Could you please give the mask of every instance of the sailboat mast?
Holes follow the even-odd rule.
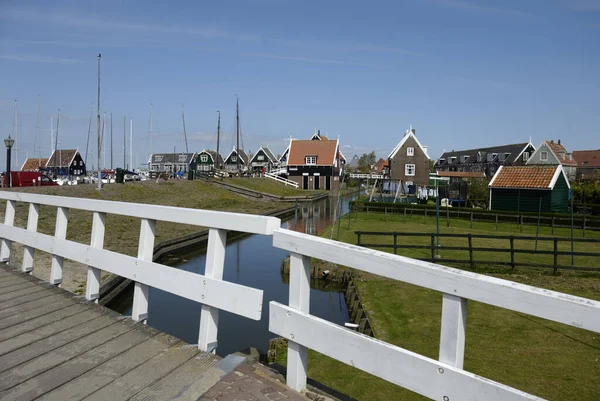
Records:
[[[58,150],[59,139],[60,127],[60,109],[58,110],[57,123],[57,127],[55,139],[55,151],[59,151],[59,156],[58,173],[60,173],[60,169],[62,162],[61,158],[62,154],[60,150]],[[56,168],[56,156],[54,162]]]
[[[149,146],[150,154],[151,156],[153,151],[152,146],[152,116],[153,106],[151,102],[150,107],[149,128]]]
[[[216,148],[217,153],[215,162],[216,164],[218,169],[219,169],[223,166],[220,165],[219,159],[220,155],[219,151],[220,143],[220,111],[217,111],[218,115],[218,119],[217,136],[217,150]]]
[[[133,120],[131,117],[130,122],[130,167],[132,171],[134,170],[133,165]]]
[[[239,98],[236,98],[236,153],[237,169],[239,173],[240,168],[239,163],[240,156],[239,151],[239,133],[240,135],[239,128]]]
[[[33,154],[35,157],[36,146],[37,144],[38,150],[38,166],[41,167],[41,154],[40,145],[38,142],[40,139],[40,130],[39,126],[40,114],[40,103],[41,95],[38,95],[37,115],[36,126],[36,136],[34,141],[34,145]]]
[[[127,169],[126,160],[126,116],[124,116],[124,124],[123,149],[123,169]]]
[[[87,165],[89,145],[91,132],[91,128],[93,112],[93,104],[92,102],[90,109],[90,114],[88,130],[87,142],[86,146],[85,159],[84,163],[85,163],[87,169]]]
[[[113,124],[112,113],[111,111],[110,120],[110,168],[112,171],[113,167]]]
[[[184,141],[186,155],[188,152],[188,146],[186,130],[184,112],[184,105],[182,105],[182,115],[183,129]]]
[[[98,169],[98,178],[97,182],[98,186],[98,190],[101,190],[102,186],[101,178],[100,161],[101,142],[100,131],[100,69],[101,53],[98,56],[98,97],[97,108],[98,106],[97,115],[97,133],[98,151],[97,155]]]
[[[18,125],[18,102],[19,101],[15,100],[14,105],[14,111],[13,126],[15,141],[15,148],[16,164],[18,167],[19,163],[19,154]]]
[[[106,113],[105,111],[103,115],[102,128],[102,133],[101,137],[102,143],[103,165],[103,169],[107,168],[106,167],[106,157],[105,142],[105,138],[106,118]]]
[[[53,117],[54,116],[50,115],[50,130],[51,148],[51,155],[54,151],[54,142],[53,133],[54,135],[53,128]]]

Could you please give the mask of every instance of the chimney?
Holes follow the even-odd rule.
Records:
[[[559,144],[557,145],[561,145],[561,141],[559,138],[557,143]]]
[[[411,130],[414,136],[415,134],[416,136],[416,129],[412,128],[411,129]]]
[[[550,142],[551,143],[553,144],[554,142],[552,138]]]

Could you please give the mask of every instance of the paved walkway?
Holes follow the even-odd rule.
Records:
[[[201,352],[195,347],[143,324],[137,323],[115,312],[58,288],[27,274],[20,274],[3,264],[0,267],[0,400],[7,400],[142,400],[262,400],[269,401],[285,399],[297,401],[308,399],[277,382],[261,378],[256,369],[244,363],[244,358],[232,355],[222,358]]]

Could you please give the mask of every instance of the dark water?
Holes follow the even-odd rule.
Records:
[[[276,336],[268,331],[268,303],[273,300],[288,305],[289,295],[288,278],[280,273],[282,260],[287,256],[288,252],[272,247],[272,237],[257,235],[253,235],[226,246],[224,280],[263,290],[263,307],[261,321],[255,321],[222,311],[219,312],[218,339],[217,354],[223,356],[252,346],[264,351],[268,349],[268,340]],[[197,344],[201,308],[200,304],[151,287],[149,299],[149,325],[193,344]],[[312,280],[311,285],[310,314],[341,325],[348,320],[348,312],[343,297],[341,285],[320,280]],[[314,203],[299,205],[298,216],[282,223],[282,227],[314,234],[332,223],[332,214],[337,205],[337,198],[331,197]],[[175,267],[204,275],[205,263],[205,254],[181,255],[181,260],[171,264]],[[116,310],[125,314],[131,315],[132,293]],[[342,214],[346,213],[350,199],[346,198],[342,200]]]

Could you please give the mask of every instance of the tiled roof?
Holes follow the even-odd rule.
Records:
[[[318,165],[329,166],[334,165],[336,155],[337,141],[333,140],[292,140],[290,147],[290,157],[289,155],[288,165],[305,165],[305,156],[317,156],[316,164]]]
[[[46,164],[46,167],[69,167],[73,159],[78,152],[76,149],[61,149],[59,150],[55,150]]]
[[[21,168],[21,171],[37,171],[41,168],[39,167],[44,167],[48,161],[48,158],[27,158]]]
[[[512,188],[535,189],[551,189],[553,179],[558,169],[563,169],[559,166],[502,166],[498,171],[490,183],[490,188]]]
[[[438,171],[437,174],[440,177],[445,177],[466,178],[485,178],[485,173],[483,172],[465,172],[443,171]]]
[[[560,163],[564,165],[577,166],[577,162],[574,160],[567,157],[568,153],[566,149],[562,144],[551,141],[545,141],[547,145],[554,153],[559,160]]]
[[[380,158],[376,163],[373,168],[372,170],[375,172],[383,172],[384,169],[387,164],[387,161],[382,158]]]
[[[580,167],[600,167],[600,149],[598,150],[591,150],[573,151],[572,153],[575,160]]]
[[[487,155],[495,153],[499,155],[508,153],[510,155],[504,162],[511,163],[515,162],[521,153],[530,143],[518,143],[516,144],[512,144],[473,149],[444,152],[435,164],[439,166],[451,164],[450,162],[452,157],[456,158],[454,164],[463,163],[463,157],[468,156],[466,163],[477,163],[479,153],[481,156],[481,163],[488,163]]]

